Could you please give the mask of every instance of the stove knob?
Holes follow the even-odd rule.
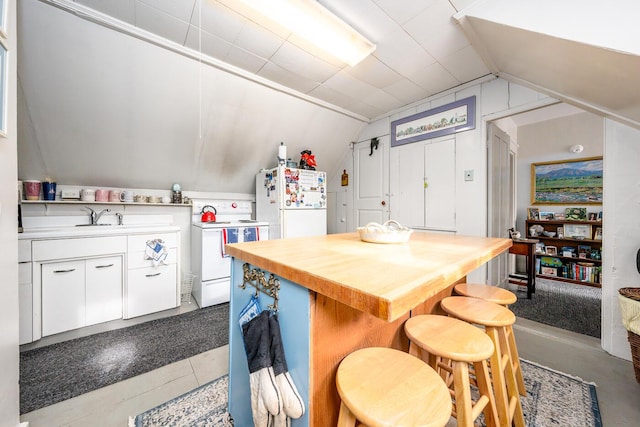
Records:
[[[231,207],[235,209],[236,207],[237,209],[237,204],[238,203],[234,202],[231,204]]]

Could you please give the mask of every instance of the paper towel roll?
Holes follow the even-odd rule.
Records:
[[[282,142],[280,146],[279,145],[278,156],[279,160],[285,161],[287,158],[287,149]]]

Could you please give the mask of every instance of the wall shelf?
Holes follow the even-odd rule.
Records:
[[[75,200],[22,200],[21,203],[25,205],[34,204],[34,205],[41,204],[48,205],[46,204],[57,205],[102,205],[111,206],[124,205],[147,206],[183,207],[191,208],[192,204],[157,203],[139,202],[98,202]]]
[[[537,220],[527,219],[526,224],[526,234],[528,238],[539,239],[540,245],[544,246],[545,252],[536,252],[536,276],[571,283],[597,287],[601,287],[602,251],[602,239],[595,239],[596,229],[602,230],[602,221],[572,220]],[[585,238],[561,237],[557,233],[553,238],[540,234],[533,235],[530,229],[532,225],[540,225],[544,231],[558,233],[560,228],[565,229],[564,225],[578,226],[585,225],[589,226],[588,232]],[[563,248],[573,251],[574,256],[565,256]],[[547,247],[556,247],[556,254],[546,252]],[[584,251],[585,257],[579,257],[581,246]],[[543,256],[546,264],[543,264]]]

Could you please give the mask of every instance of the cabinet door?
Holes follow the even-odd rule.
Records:
[[[398,151],[398,171],[396,187],[392,192],[396,195],[395,200],[395,204],[391,206],[392,218],[396,220],[402,225],[410,227],[424,227],[425,223],[425,171],[424,162],[423,145],[414,143],[405,145],[394,149]]]
[[[177,268],[176,264],[129,270],[128,273],[126,298],[127,309],[126,318],[130,318],[172,308],[178,306],[177,283]]]
[[[86,294],[86,300],[85,313],[87,326],[108,321],[122,318],[123,306],[123,281],[122,256],[110,256],[112,257],[96,258],[86,260],[86,282],[85,286]]]
[[[42,264],[42,335],[46,336],[85,326],[85,260],[72,261]]]
[[[444,230],[455,230],[455,213],[456,209],[455,179],[456,170],[455,165],[455,139],[448,139],[443,141],[426,144],[424,152],[424,172],[425,226],[429,228]]]

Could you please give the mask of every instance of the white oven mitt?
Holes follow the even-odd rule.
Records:
[[[296,419],[301,417],[305,411],[305,407],[304,402],[297,389],[288,371],[280,330],[278,317],[275,314],[269,317],[269,331],[271,338],[271,355],[276,382],[282,398],[284,414],[288,417]],[[276,426],[284,426],[288,424],[276,424]],[[275,421],[279,421],[278,416]]]
[[[283,409],[281,397],[277,386],[271,360],[270,347],[269,320],[269,311],[264,311],[256,317],[250,320],[242,326],[245,349],[248,361],[252,412],[255,427],[265,427],[270,426],[270,415],[280,415]]]

